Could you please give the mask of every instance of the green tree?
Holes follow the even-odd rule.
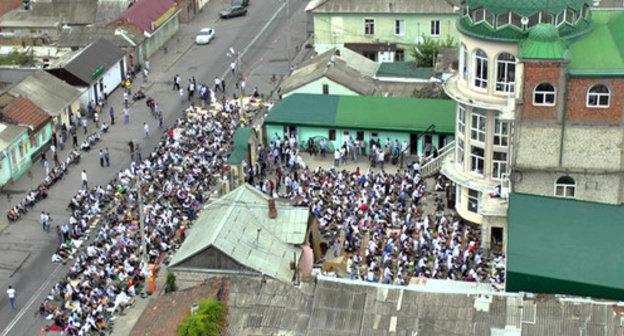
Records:
[[[34,64],[32,55],[26,53],[20,53],[16,51],[11,51],[8,55],[4,56],[0,56],[0,65],[32,65]]]
[[[443,41],[436,40],[430,37],[423,35],[423,43],[414,46],[410,52],[412,57],[415,58],[417,63],[419,67],[434,67],[434,60],[437,56],[439,48],[447,48],[456,47],[455,41],[453,37],[449,36]]]
[[[227,309],[222,302],[215,300],[202,300],[198,302],[199,307],[194,313],[186,317],[184,321],[178,326],[177,336],[220,336],[225,329],[226,321]]]

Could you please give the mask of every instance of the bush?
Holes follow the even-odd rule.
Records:
[[[30,55],[26,53],[21,53],[14,51],[5,56],[1,56],[0,59],[0,65],[32,65],[33,63],[33,57]]]
[[[215,300],[202,300],[198,302],[199,307],[194,314],[189,315],[178,327],[177,336],[219,336],[225,330],[227,310],[223,302]]]
[[[175,282],[175,276],[173,273],[169,273],[167,274],[166,285],[166,291],[169,292],[177,291],[177,286]]]
[[[420,44],[412,48],[410,52],[411,56],[415,58],[417,63],[419,67],[431,67],[435,66],[434,61],[437,56],[439,48],[452,48],[457,47],[453,37],[447,35],[447,39],[443,41],[436,40],[430,37],[423,35],[423,43]]]

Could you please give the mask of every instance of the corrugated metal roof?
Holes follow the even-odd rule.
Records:
[[[66,71],[72,74],[85,83],[88,84],[95,80],[91,77],[100,66],[104,66],[105,71],[121,60],[126,53],[106,39],[100,38],[73,56],[54,65],[55,68],[62,68]]]
[[[9,92],[14,95],[20,95],[29,99],[52,117],[58,116],[65,108],[78,99],[81,93],[80,91],[67,83],[50,74],[43,70],[37,70],[10,89]]]
[[[173,258],[170,264],[172,268],[209,247],[214,246],[241,264],[282,281],[290,281],[293,273],[290,269],[290,263],[293,259],[293,254],[297,260],[301,254],[301,248],[292,245],[304,243],[309,210],[306,208],[277,205],[277,219],[268,219],[268,203],[269,197],[250,186],[245,184],[211,203],[204,210],[189,235]],[[260,235],[257,241],[259,228]]]
[[[25,97],[21,97],[16,99],[4,108],[1,113],[3,117],[12,121],[18,124],[30,125],[35,133],[37,131],[50,121],[51,117],[31,101]]]
[[[31,12],[34,17],[44,17],[48,16],[60,18],[61,22],[68,25],[83,25],[92,24],[95,20],[97,5],[98,0],[52,0],[48,2],[41,1],[33,2]]]
[[[99,0],[97,3],[96,15],[94,24],[97,26],[103,26],[111,22],[127,9],[132,1],[130,0]]]
[[[145,36],[134,31],[121,27],[95,26],[87,26],[83,27],[70,27],[72,28],[62,30],[57,43],[60,48],[81,48],[87,46],[98,39],[103,38],[108,40],[118,47],[123,48],[130,48],[135,47],[121,34],[123,34],[137,45],[141,44],[145,40]]]
[[[329,0],[318,6],[312,11],[316,13],[389,13],[432,14],[454,14],[453,7],[447,2],[443,0],[394,0],[390,1],[376,0]]]
[[[178,5],[172,0],[139,0],[118,16],[114,21],[116,22],[127,23],[142,30],[151,34],[156,30],[151,24],[160,18],[173,7]]]

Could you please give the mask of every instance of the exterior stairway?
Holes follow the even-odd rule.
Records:
[[[437,174],[441,170],[442,164],[446,156],[454,153],[455,147],[455,143],[456,142],[452,141],[446,145],[438,150],[438,157],[431,155],[425,159],[425,163],[421,167],[421,177],[425,178],[433,176]]]

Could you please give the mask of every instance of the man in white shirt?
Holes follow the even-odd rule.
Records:
[[[86,171],[87,170],[83,170],[81,174],[82,186],[82,188],[87,189],[88,187],[88,179]]]
[[[9,286],[7,290],[7,295],[8,297],[12,308],[15,309],[16,307],[15,301],[16,293],[15,289],[11,286]]]

